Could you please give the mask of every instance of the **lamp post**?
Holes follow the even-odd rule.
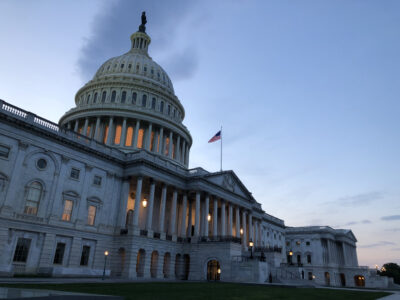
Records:
[[[292,259],[293,253],[291,249],[289,252],[289,262],[290,266],[292,263]]]
[[[253,259],[252,251],[254,244],[252,240],[250,240],[249,243],[249,245],[251,253],[251,259]]]
[[[109,252],[106,250],[104,253],[105,258],[104,262],[104,266],[102,280],[106,279],[105,278],[106,263],[108,255],[109,255]]]

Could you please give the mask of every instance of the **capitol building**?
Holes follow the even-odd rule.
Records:
[[[76,94],[74,107],[65,113],[56,124],[4,101],[0,100],[0,276],[26,274],[59,277],[99,277],[103,276],[133,280],[208,280],[265,283],[298,283],[333,286],[349,286],[382,287],[387,285],[387,277],[377,277],[375,271],[358,265],[355,237],[351,230],[327,227],[287,227],[282,219],[267,214],[233,171],[209,172],[200,167],[188,169],[193,138],[184,123],[185,109],[175,94],[172,82],[167,73],[147,54],[152,40],[147,34],[142,15],[142,26],[130,36],[131,48],[127,53],[107,60]]]

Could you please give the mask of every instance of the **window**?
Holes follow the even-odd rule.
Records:
[[[100,176],[95,175],[93,180],[93,184],[99,186],[101,186],[102,177]]]
[[[27,191],[24,212],[25,214],[29,214],[36,215],[38,210],[39,203],[42,193],[43,189],[42,185],[38,182],[34,180],[28,187]]]
[[[65,250],[65,243],[57,243],[56,249],[55,252],[53,264],[62,264]]]
[[[102,103],[105,103],[106,97],[106,91],[103,91],[102,96],[102,100],[101,98]]]
[[[154,74],[154,70],[152,68],[151,70],[151,74],[153,75]]]
[[[23,238],[18,238],[18,239],[14,255],[13,260],[15,262],[24,262],[24,264],[27,260],[28,255],[31,241],[31,239]]]
[[[160,112],[163,113],[164,107],[164,102],[161,102],[160,105]]]
[[[111,98],[111,102],[114,103],[116,98],[116,91],[113,91],[112,94]]]
[[[128,66],[128,69],[131,69],[132,65],[130,63]]]
[[[71,200],[65,200],[63,213],[62,216],[62,220],[65,221],[70,221],[71,219],[72,212],[73,206],[73,201]]]
[[[309,253],[307,256],[307,263],[311,264],[311,256]]]
[[[287,241],[286,244],[286,246],[290,246],[290,241]]]
[[[80,174],[80,170],[75,168],[72,168],[71,170],[70,177],[74,179],[77,179],[78,181]]]
[[[299,246],[301,245],[301,242],[300,241],[296,241],[296,245]]]
[[[147,95],[143,95],[142,100],[142,106],[145,107],[147,106]]]
[[[121,99],[121,103],[125,103],[126,99],[126,91],[123,91],[122,94]]]
[[[147,70],[147,66],[144,66],[144,71],[146,74]]]
[[[138,132],[137,147],[137,148],[141,149],[143,147],[143,143],[144,129],[139,129]]]
[[[90,253],[90,246],[83,246],[82,251],[80,263],[81,266],[87,266],[88,264],[89,257]]]
[[[3,158],[8,158],[10,150],[10,148],[2,145],[0,145],[0,157]]]
[[[37,166],[40,170],[44,170],[45,169],[47,165],[47,161],[45,159],[41,158],[39,160],[38,159],[36,164]]]
[[[138,93],[134,92],[132,94],[132,104],[136,104],[137,94]]]
[[[151,108],[154,109],[155,109],[156,105],[156,98],[153,97],[152,100]]]
[[[90,98],[90,94],[87,95],[86,104],[89,104]]]
[[[121,64],[121,69],[123,69],[124,65],[125,64]]]
[[[167,112],[169,116],[171,112],[171,107],[172,106],[168,105],[168,109]]]
[[[95,221],[96,211],[96,206],[92,205],[90,205],[88,209],[88,217],[87,224],[90,225],[94,225]]]
[[[93,103],[96,103],[97,99],[98,92],[97,94],[97,91],[94,95]]]
[[[306,243],[307,246],[310,246],[310,242],[308,240]]]

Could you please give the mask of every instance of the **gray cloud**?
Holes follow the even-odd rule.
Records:
[[[126,53],[130,48],[130,35],[137,30],[140,23],[141,12],[146,10],[147,20],[147,33],[158,42],[150,44],[150,52],[155,53],[163,51],[171,51],[174,40],[177,34],[177,30],[189,16],[189,11],[197,11],[188,9],[193,6],[198,2],[181,0],[171,1],[121,0],[110,4],[110,2],[106,3],[94,20],[92,26],[91,36],[86,39],[77,63],[78,70],[82,77],[86,80],[90,79],[98,68],[108,59]],[[175,79],[183,79],[193,75],[197,67],[198,57],[195,50],[188,41],[188,45],[183,51],[177,52],[172,52],[166,56],[173,58],[171,62],[176,67],[170,71],[166,68],[166,71]]]
[[[387,229],[384,231],[395,232],[400,232],[400,228],[389,228],[391,229]]]
[[[334,203],[338,205],[349,206],[355,206],[368,204],[372,202],[374,202],[383,198],[384,194],[382,192],[376,191],[372,191],[374,192],[362,193],[355,195],[343,197],[340,198],[335,201],[330,202],[331,204]]]
[[[364,224],[370,224],[373,223],[369,220],[362,220],[361,223]]]
[[[353,222],[349,222],[343,225],[348,226],[358,224],[358,222],[352,221]]]
[[[360,224],[369,224],[373,223],[369,220],[365,219],[361,221],[351,221],[347,223],[346,223],[342,226],[348,226]],[[341,227],[340,225],[339,227]]]
[[[400,215],[391,215],[389,216],[385,216],[381,217],[381,220],[386,221],[393,221],[400,220]]]
[[[400,248],[393,248],[390,250],[395,251],[400,251]]]
[[[357,247],[362,248],[372,248],[384,246],[392,246],[396,245],[396,243],[385,241],[379,241],[379,242],[371,244],[363,245]]]

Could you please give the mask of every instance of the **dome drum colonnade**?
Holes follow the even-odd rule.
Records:
[[[125,181],[122,195],[127,201],[127,212],[125,216],[121,216],[120,225],[122,229],[125,225],[134,235],[145,235],[152,238],[156,238],[182,241],[188,238],[193,242],[198,241],[240,241],[245,251],[250,241],[254,241],[254,247],[263,247],[268,243],[265,228],[262,229],[263,218],[253,214],[251,207],[243,206],[217,196],[205,191],[185,190],[142,176],[138,176]]]
[[[127,152],[142,149],[167,157],[184,166],[188,166],[190,147],[192,143],[192,139],[188,130],[182,123],[184,116],[184,109],[174,93],[171,81],[164,71],[146,53],[151,40],[144,32],[136,32],[131,36],[132,48],[128,53],[110,60],[103,64],[92,80],[79,90],[76,96],[77,107],[66,113],[60,120],[60,125],[101,142]]]

